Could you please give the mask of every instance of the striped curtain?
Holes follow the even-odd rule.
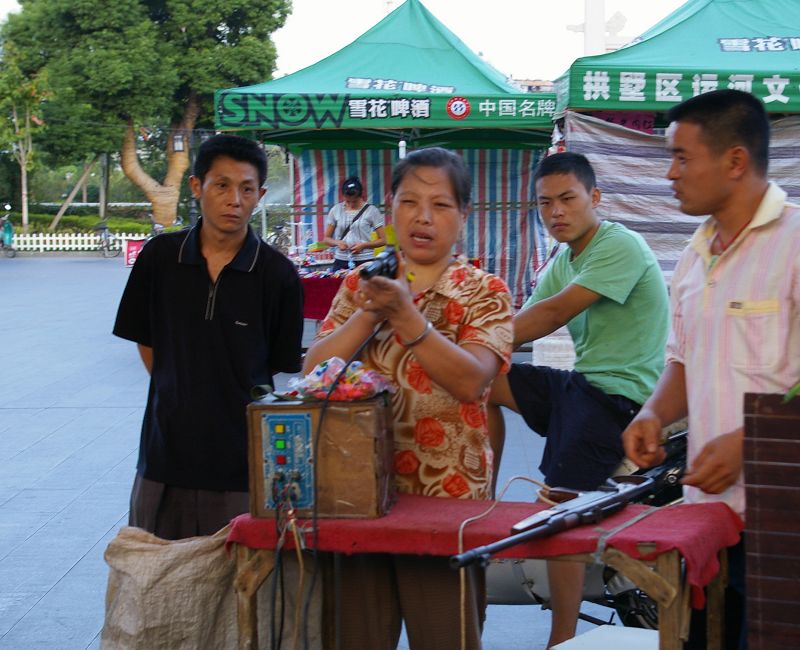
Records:
[[[473,209],[468,221],[460,251],[469,258],[478,260],[482,268],[501,277],[508,285],[514,298],[515,307],[519,308],[530,293],[533,272],[544,258],[546,235],[535,208],[533,172],[542,152],[527,150],[457,150],[472,171],[473,189]],[[378,206],[385,216],[387,224],[391,223],[390,200],[391,171],[397,160],[397,152],[393,150],[318,150],[303,152],[294,158],[295,185],[294,189],[295,241],[307,243],[321,239],[324,232],[324,219],[331,207],[341,200],[339,190],[342,180],[355,174],[362,180],[367,201]]]
[[[592,117],[568,111],[565,124],[565,137],[567,150],[586,155],[593,166],[602,195],[597,211],[602,218],[620,223],[642,235],[655,254],[666,280],[670,280],[676,264],[691,235],[702,220],[681,213],[666,175],[670,157],[663,135],[646,134]]]
[[[681,213],[669,181],[666,176],[671,160],[664,135],[643,133],[585,115],[568,111],[566,115],[566,144],[568,150],[586,155],[595,170],[598,186],[604,192],[597,212],[604,218],[621,223],[641,234],[653,250],[667,280],[671,279],[675,266],[690,237],[704,218],[689,216]],[[797,161],[800,156],[800,117],[793,116],[772,122],[771,136],[769,178],[777,182],[796,203],[800,197],[800,182],[798,182]]]

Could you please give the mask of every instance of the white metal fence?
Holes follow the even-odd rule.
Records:
[[[18,233],[14,235],[13,246],[17,251],[93,251],[100,250],[101,238],[99,234],[75,233],[47,233],[25,234]],[[112,247],[123,247],[125,239],[145,239],[145,234],[120,233],[110,235]]]

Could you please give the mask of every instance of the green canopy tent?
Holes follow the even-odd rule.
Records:
[[[800,3],[796,0],[690,0],[625,47],[609,54],[578,58],[556,84],[558,110],[597,111],[609,110],[666,112],[672,105],[698,94],[719,88],[736,88],[750,92],[760,98],[770,113],[800,113]]]
[[[409,149],[437,145],[461,151],[473,173],[474,208],[465,230],[464,253],[507,281],[519,305],[529,291],[532,272],[543,252],[543,229],[535,209],[532,170],[551,137],[555,93],[524,93],[507,82],[503,75],[479,57],[416,0],[408,0],[349,45],[321,61],[286,77],[247,87],[220,90],[215,93],[216,129],[227,131],[249,131],[264,142],[281,145],[294,155],[294,241],[302,245],[321,238],[328,208],[340,199],[338,189],[342,179],[354,173],[361,177],[370,203],[387,203],[391,169],[398,158],[401,141]]]
[[[412,147],[434,144],[457,147],[536,148],[548,144],[555,104],[555,94],[527,94],[512,86],[501,73],[480,58],[417,0],[408,0],[349,45],[321,61],[286,77],[251,86],[216,91],[216,127],[221,130],[257,130],[265,141],[284,145],[291,151],[306,149],[356,149],[393,147],[403,139]]]
[[[781,114],[800,113],[800,0],[690,0],[623,49],[608,54],[579,58],[557,82],[558,115],[564,117],[563,131],[566,149],[586,155],[595,169],[603,197],[599,208],[600,213],[641,233],[654,251],[668,278],[699,219],[681,213],[666,174],[670,160],[663,131],[663,114],[682,100],[719,88],[735,88],[748,91],[761,99],[773,118],[770,175],[793,197],[800,197],[796,171],[797,153],[800,149],[800,116]]]

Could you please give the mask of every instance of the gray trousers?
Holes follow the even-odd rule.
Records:
[[[238,515],[249,511],[249,492],[199,490],[175,487],[144,478],[137,474],[134,481],[130,500],[129,525],[144,529],[163,539],[173,540],[197,536],[210,535],[227,525],[229,521]]]

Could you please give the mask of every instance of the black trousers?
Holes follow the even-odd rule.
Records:
[[[725,591],[725,609],[724,613],[725,633],[724,650],[747,650],[747,643],[745,582],[745,557],[744,536],[738,544],[727,549],[729,583]],[[706,610],[692,610],[691,616],[689,640],[684,644],[684,650],[705,650],[707,646],[706,639]]]

